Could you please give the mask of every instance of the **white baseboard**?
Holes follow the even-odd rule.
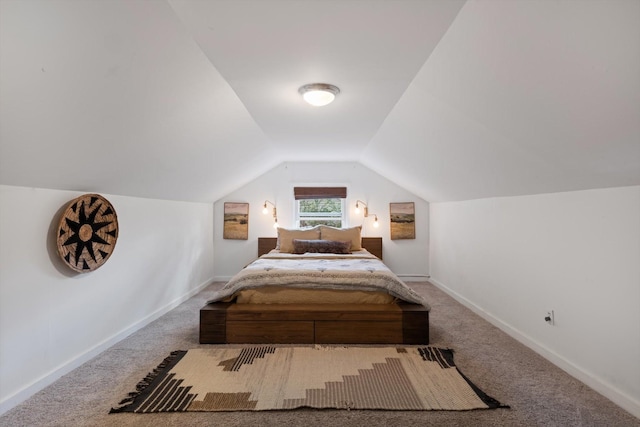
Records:
[[[609,384],[596,377],[532,338],[490,314],[467,299],[458,293],[437,280],[430,278],[430,282],[462,304],[512,337],[533,350],[537,353],[575,378],[579,380],[630,413],[635,417],[640,418],[640,403],[636,400]]]
[[[430,276],[425,274],[396,274],[399,278],[406,282],[410,282],[425,281],[429,280]],[[213,282],[227,282],[234,276],[217,276],[213,278]]]
[[[430,276],[426,274],[409,274],[403,273],[401,274],[396,274],[402,281],[407,282],[423,282],[429,280]]]
[[[68,373],[82,365],[110,347],[173,309],[202,290],[212,282],[212,280],[207,280],[182,296],[174,300],[150,314],[84,352],[68,362],[63,364],[49,372],[22,389],[0,402],[0,415],[5,413]]]

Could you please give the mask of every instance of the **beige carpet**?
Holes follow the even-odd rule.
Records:
[[[111,412],[135,412],[139,413],[205,411],[250,411],[295,409],[304,407],[320,409],[449,410],[464,410],[498,408],[500,403],[483,393],[462,375],[454,364],[452,350],[433,347],[344,347],[327,346],[305,347],[252,346],[243,348],[203,348],[174,352],[139,384],[138,389],[122,402],[123,406]]]
[[[109,414],[109,409],[135,388],[136,384],[174,350],[200,348],[241,348],[239,345],[199,345],[199,310],[225,283],[217,282],[167,314],[126,338],[0,417],[0,426],[23,427],[240,427],[252,426],[269,427],[406,427],[410,426],[455,427],[640,427],[640,420],[563,371],[458,303],[445,293],[428,282],[412,283],[412,287],[429,301],[432,308],[430,315],[430,337],[432,345],[442,348],[453,348],[456,363],[463,373],[487,393],[510,406],[509,410],[438,411],[409,411],[318,409],[304,408],[296,410],[165,413],[144,414],[132,413]],[[609,351],[596,346],[593,351]]]

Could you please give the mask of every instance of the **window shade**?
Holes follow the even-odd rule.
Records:
[[[314,199],[337,198],[346,198],[347,194],[347,187],[294,187],[294,196],[296,200],[305,199]]]

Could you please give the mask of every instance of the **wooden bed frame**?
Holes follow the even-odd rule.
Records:
[[[429,344],[429,310],[424,306],[402,302],[390,304],[243,304],[217,302],[205,305],[200,311],[200,343],[207,344],[240,343],[265,344],[411,344]],[[362,246],[382,260],[382,238],[370,238],[362,237]],[[260,256],[275,248],[277,238],[258,238],[258,255]]]

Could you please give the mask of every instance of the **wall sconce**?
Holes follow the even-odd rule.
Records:
[[[273,228],[278,228],[279,226],[277,218],[277,212],[275,204],[267,200],[265,200],[263,207],[263,211],[262,211],[265,215],[269,213],[269,208],[268,210],[267,203],[268,203],[273,206],[272,213],[274,219],[274,223]]]
[[[373,226],[374,228],[378,228],[379,226],[378,218],[376,214],[372,214],[374,217],[374,221]]]
[[[360,209],[359,204],[362,204],[364,207],[364,217],[367,217],[368,215],[368,209],[367,204],[359,200],[357,200],[356,203],[355,208],[355,212],[356,214],[360,214]]]
[[[359,203],[363,205],[364,215],[365,218],[371,215],[374,217],[374,222],[373,226],[378,229],[379,225],[378,218],[376,214],[369,214],[368,207],[365,203],[359,200],[356,201],[355,211],[356,215],[360,213]]]

